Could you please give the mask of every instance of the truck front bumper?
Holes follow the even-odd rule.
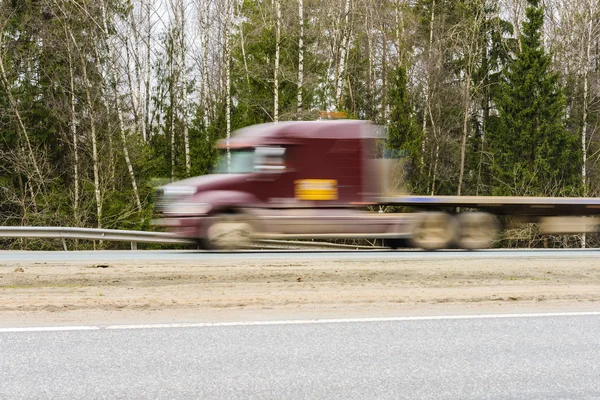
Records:
[[[186,239],[200,239],[205,236],[206,228],[210,221],[210,217],[201,217],[195,216],[193,217],[170,217],[153,220],[154,225],[166,227],[168,231],[174,234],[175,236]]]

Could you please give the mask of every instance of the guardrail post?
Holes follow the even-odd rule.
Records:
[[[68,250],[65,238],[61,238],[62,243],[64,251],[68,251]]]
[[[132,241],[131,244],[131,250],[137,250],[137,242]]]

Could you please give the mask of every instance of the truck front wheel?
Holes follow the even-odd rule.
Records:
[[[217,216],[207,229],[206,234],[205,243],[210,249],[227,250],[232,250],[247,247],[252,243],[253,236],[255,231],[250,221],[242,214],[223,214]]]

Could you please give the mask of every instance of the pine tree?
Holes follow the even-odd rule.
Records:
[[[390,148],[396,150],[408,150],[412,156],[417,156],[414,144],[416,131],[411,110],[411,106],[408,96],[406,71],[404,67],[398,66],[394,72],[391,82],[389,95],[391,112],[389,129],[388,142]]]
[[[390,123],[388,129],[388,147],[392,150],[399,150],[407,153],[409,164],[410,175],[408,176],[411,186],[416,187],[419,180],[418,174],[421,168],[420,162],[421,154],[422,131],[417,128],[408,94],[406,70],[403,66],[398,66],[393,73],[390,85],[389,95],[390,107]]]
[[[567,131],[565,125],[565,103],[564,94],[559,82],[559,75],[551,70],[551,58],[545,51],[541,40],[544,12],[538,0],[529,0],[529,6],[526,11],[526,20],[522,23],[521,36],[522,50],[516,54],[503,72],[503,81],[495,101],[499,114],[495,123],[490,128],[489,140],[493,163],[491,170],[493,193],[499,195],[560,195],[577,193],[580,183],[580,157],[577,137]]]
[[[487,143],[490,121],[494,119],[492,111],[493,107],[493,101],[497,96],[502,76],[502,71],[506,66],[511,57],[512,52],[518,48],[517,39],[508,37],[514,35],[514,26],[506,20],[502,19],[499,4],[492,2],[486,2],[479,40],[481,40],[479,45],[481,53],[478,61],[474,66],[472,86],[476,88],[476,96],[480,112],[472,116],[473,135],[468,140],[468,146],[466,170],[474,173],[467,173],[465,177],[467,185],[473,194],[487,195],[491,193]]]

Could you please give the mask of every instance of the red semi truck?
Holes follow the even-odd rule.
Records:
[[[231,139],[218,142],[222,155],[214,173],[168,184],[160,189],[157,209],[162,216],[156,223],[166,226],[179,237],[193,239],[206,248],[229,249],[247,246],[251,240],[260,238],[295,239],[365,238],[380,239],[390,247],[408,246],[432,250],[451,247],[472,249],[489,247],[502,227],[498,222],[499,215],[517,217],[524,222],[539,222],[544,233],[578,233],[596,231],[600,221],[589,216],[600,214],[600,199],[584,198],[485,197],[479,196],[413,196],[391,191],[390,178],[393,167],[393,161],[375,158],[375,145],[381,138],[381,129],[367,121],[347,120],[276,123],[256,125],[237,131]],[[409,213],[392,213],[370,212],[364,209],[380,209],[384,206],[411,206],[417,211]]]

